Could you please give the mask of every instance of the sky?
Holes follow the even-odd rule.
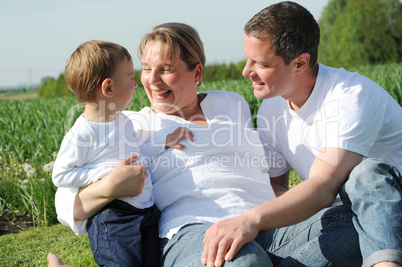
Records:
[[[35,0],[0,0],[0,88],[23,86],[27,87],[39,85],[42,78],[47,77],[57,78],[63,73],[66,62],[71,53],[83,42],[96,39],[114,42],[126,47],[134,59],[134,69],[139,70],[141,66],[137,56],[137,46],[143,35],[151,31],[153,27],[159,24],[169,22],[179,22],[186,23],[197,29],[203,41],[207,60],[206,64],[236,63],[245,59],[243,51],[243,27],[251,17],[265,7],[281,1],[269,0],[204,0],[200,1],[170,0],[149,0],[145,1],[131,0]],[[318,21],[324,8],[330,0],[294,0],[309,10]]]

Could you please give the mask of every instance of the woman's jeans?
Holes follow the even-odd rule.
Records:
[[[158,225],[157,223],[160,217],[160,212],[156,206],[144,209],[138,209],[123,201],[115,199],[94,216],[88,220],[87,227],[90,244],[94,258],[98,265],[103,266],[159,266],[160,252],[159,248]]]
[[[361,266],[363,253],[365,267],[381,261],[392,261],[402,264],[402,255],[401,251],[402,233],[401,176],[395,168],[380,161],[370,159],[364,161],[353,170],[346,184],[342,187],[340,194],[346,206],[331,207],[324,209],[303,222],[290,226],[272,230],[261,231],[255,240],[242,248],[231,262],[225,262],[224,266]],[[212,224],[198,223],[184,226],[179,232],[170,239],[161,239],[162,266],[202,266],[201,261],[204,233]]]

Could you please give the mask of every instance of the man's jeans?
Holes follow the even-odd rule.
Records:
[[[98,265],[103,266],[159,266],[160,252],[159,248],[158,227],[157,223],[160,217],[160,212],[155,206],[144,209],[138,209],[125,202],[115,199],[94,216],[88,220],[87,228],[88,232],[88,236],[94,258]]]
[[[363,266],[371,266],[382,261],[391,261],[402,265],[402,178],[398,169],[380,160],[374,159],[366,159],[362,163],[355,167],[350,175],[349,179],[340,191],[340,195],[345,206],[353,210],[353,223],[359,235],[360,246],[364,261]]]
[[[380,261],[393,261],[401,264],[401,224],[401,178],[396,169],[384,163],[374,160],[365,160],[353,170],[348,181],[342,188],[340,194],[347,207],[343,206],[326,208],[304,221],[298,224],[273,230],[261,231],[255,241],[245,245],[231,262],[226,262],[224,266],[362,266],[362,259],[359,244],[362,248],[365,264],[373,264]],[[163,239],[161,243],[162,257],[161,261],[163,266],[202,266],[201,261],[204,234],[211,224],[192,224],[184,227],[169,240]],[[353,205],[350,210],[348,204],[352,201]]]

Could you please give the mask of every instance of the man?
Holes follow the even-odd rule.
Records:
[[[402,180],[399,172],[402,168],[402,109],[388,93],[372,81],[355,73],[349,73],[342,69],[333,69],[317,63],[317,53],[320,35],[320,29],[310,12],[294,2],[280,2],[260,11],[245,25],[244,50],[247,62],[242,74],[253,82],[255,97],[265,99],[260,108],[257,120],[258,126],[270,165],[271,182],[278,198],[263,204],[238,217],[217,223],[207,231],[204,241],[203,263],[220,263],[223,259],[230,260],[243,245],[255,239],[269,254],[275,265],[285,257],[275,250],[287,241],[282,232],[264,231],[314,219],[323,220],[315,213],[332,205],[343,205],[337,197],[339,191],[344,206],[353,211],[353,224],[359,236],[359,243],[363,259],[363,266],[402,266]],[[304,181],[290,190],[288,186],[290,168],[294,169]],[[295,243],[294,251],[303,251],[307,246],[298,248],[299,243]],[[325,259],[324,245],[320,249]],[[272,244],[263,244],[267,238]],[[344,244],[352,249],[351,244]]]

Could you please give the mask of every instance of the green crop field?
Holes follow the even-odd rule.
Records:
[[[79,237],[75,237],[73,233],[65,227],[55,226],[57,222],[54,204],[55,187],[52,183],[51,176],[52,167],[63,136],[81,112],[82,108],[74,97],[63,97],[51,99],[0,100],[0,218],[13,218],[20,214],[25,214],[35,228],[27,233],[11,234],[0,236],[0,242],[9,244],[5,246],[0,246],[0,266],[7,266],[24,265],[22,266],[45,265],[45,256],[39,258],[32,254],[32,247],[25,245],[20,248],[21,244],[26,244],[31,237],[40,241],[32,244],[42,256],[54,248],[50,244],[61,243],[55,250],[66,258],[69,254],[76,255],[74,245],[77,241],[81,250],[89,250],[88,244]],[[370,78],[385,88],[401,105],[402,101],[402,64],[392,64],[388,65],[362,67],[354,70]],[[249,80],[245,79],[237,81],[225,81],[205,83],[199,88],[203,90],[228,90],[240,93],[250,105],[251,113],[255,116],[261,102],[253,96],[253,89]],[[138,110],[150,104],[142,88],[138,88],[134,94],[132,110]],[[77,264],[89,264],[85,258],[91,256],[90,250]],[[293,174],[292,179],[293,184],[298,182],[297,175]],[[50,236],[56,236],[61,239],[49,240]],[[0,230],[5,227],[0,220]],[[69,263],[73,263],[73,258],[69,258]]]

